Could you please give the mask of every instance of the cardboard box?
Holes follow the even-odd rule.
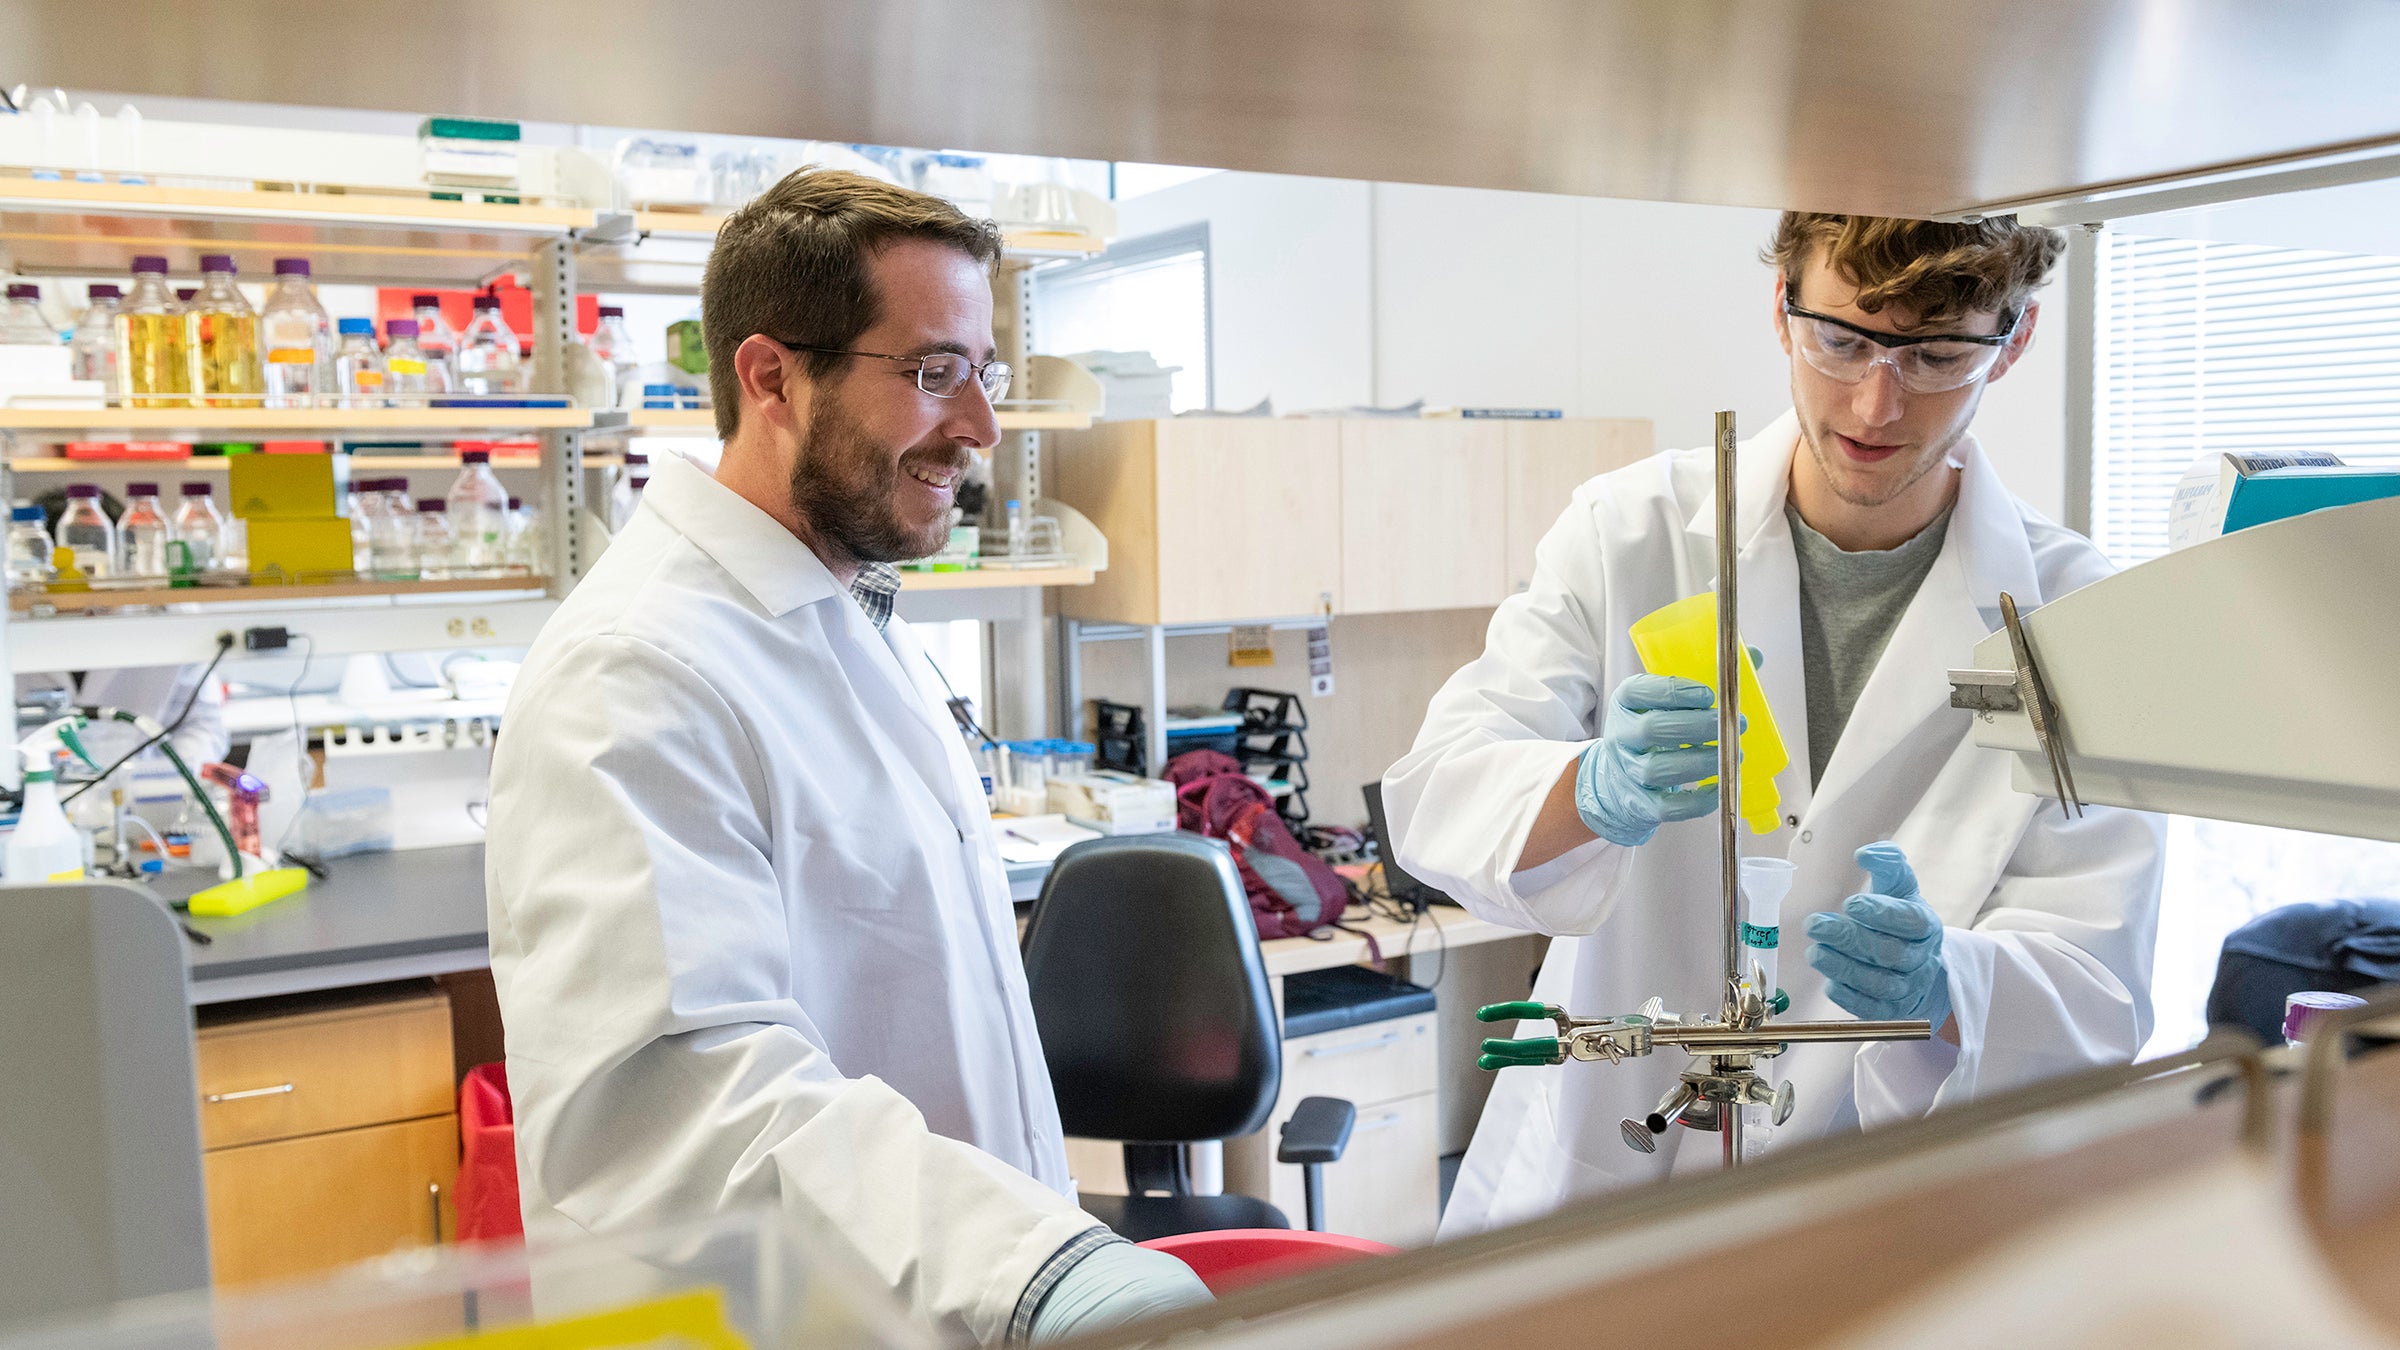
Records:
[[[347,458],[324,454],[252,454],[229,459],[231,514],[245,520],[312,520],[341,516],[347,477]]]
[[[329,580],[329,574],[347,575],[353,568],[352,538],[348,520],[335,515],[304,519],[250,518],[247,523],[249,568],[253,575],[279,575],[286,580]]]

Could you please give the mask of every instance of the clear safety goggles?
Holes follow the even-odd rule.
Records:
[[[1820,373],[1843,383],[1859,383],[1877,363],[1889,365],[1903,388],[1912,393],[1927,394],[1957,390],[1985,376],[1998,361],[2023,315],[2012,316],[2001,332],[1991,335],[1940,335],[1906,336],[1872,330],[1799,308],[1787,298],[1784,307],[1793,341],[1808,364]]]

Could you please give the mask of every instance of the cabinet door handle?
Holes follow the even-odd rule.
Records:
[[[1310,1047],[1304,1052],[1307,1057],[1313,1058],[1337,1056],[1380,1048],[1397,1042],[1401,1037],[1401,1033],[1395,1029],[1372,1039],[1353,1042],[1344,1045]]]
[[[434,1245],[440,1245],[443,1241],[443,1233],[441,1199],[442,1189],[439,1182],[429,1183],[429,1204]]]
[[[295,1090],[295,1084],[288,1082],[271,1086],[224,1093],[207,1094],[204,1098],[204,1102],[212,1104],[258,1098],[291,1093]]]
[[[1355,1125],[1354,1134],[1371,1132],[1391,1127],[1400,1123],[1403,1115],[1397,1111],[1386,1113],[1369,1122],[1363,1122]]]

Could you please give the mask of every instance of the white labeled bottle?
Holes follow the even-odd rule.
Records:
[[[101,506],[99,486],[91,484],[74,484],[65,489],[67,503],[60,519],[57,534],[58,545],[72,551],[75,568],[87,578],[98,579],[113,575],[117,546],[115,527]]]
[[[415,294],[412,302],[416,327],[416,342],[426,363],[426,388],[429,393],[440,394],[456,392],[459,388],[455,361],[458,336],[443,316],[438,295],[429,293]]]
[[[336,387],[333,363],[334,341],[332,323],[312,288],[310,264],[303,258],[280,258],[273,263],[277,280],[260,314],[259,325],[264,358],[265,406],[283,408],[317,407]]]
[[[72,379],[100,382],[107,396],[113,400],[124,392],[119,370],[116,318],[121,292],[115,284],[97,283],[88,288],[89,305],[76,324],[70,344]]]
[[[84,875],[83,837],[69,822],[60,803],[53,770],[44,766],[25,772],[23,801],[17,827],[9,838],[5,856],[5,880],[10,886],[81,880]]]
[[[426,498],[418,501],[415,519],[414,548],[418,575],[425,580],[443,579],[452,575],[458,542],[449,522],[449,504],[445,498]]]
[[[39,286],[28,283],[11,283],[6,286],[6,305],[0,308],[0,345],[60,346],[60,336],[41,311]]]
[[[348,407],[367,408],[384,406],[387,378],[385,358],[375,343],[373,320],[364,318],[345,318],[339,321],[340,336],[334,359],[335,385]]]
[[[175,537],[172,526],[160,507],[158,484],[146,482],[128,484],[126,505],[118,521],[117,574],[124,576],[165,578],[170,570],[170,551],[167,546]]]
[[[514,396],[524,391],[525,372],[517,337],[502,317],[497,297],[480,295],[473,300],[474,317],[460,337],[455,359],[461,393],[494,396]]]
[[[506,564],[508,495],[491,468],[489,450],[461,448],[461,471],[446,495],[446,510],[454,542],[453,559],[458,575],[496,575]]]
[[[195,571],[228,571],[233,561],[227,548],[225,520],[214,503],[212,485],[204,482],[186,482],[180,487],[181,499],[171,522],[175,538],[189,550],[190,564]]]
[[[591,352],[610,368],[618,405],[630,403],[629,395],[639,391],[635,378],[640,364],[634,350],[634,342],[625,323],[622,306],[604,305],[598,307],[598,322],[588,344]]]
[[[629,451],[624,456],[624,466],[618,481],[611,492],[608,525],[612,534],[624,529],[638,508],[642,494],[646,489],[649,473],[647,454]]]
[[[48,529],[42,508],[34,504],[12,507],[6,559],[6,578],[10,586],[44,584],[55,577],[53,559],[55,543]]]
[[[429,382],[429,359],[418,343],[419,323],[412,319],[394,319],[386,323],[387,342],[384,353],[384,389],[392,407],[417,408],[426,406],[426,395],[434,388]]]

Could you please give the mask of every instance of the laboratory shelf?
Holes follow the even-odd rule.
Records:
[[[17,457],[9,461],[10,472],[21,475],[115,475],[224,473],[236,457],[212,455],[174,459],[71,459],[54,456]],[[394,455],[351,454],[346,457],[353,472],[410,472],[459,468],[461,462],[456,454]],[[497,471],[530,471],[540,468],[539,455],[494,455],[489,464]],[[581,464],[586,470],[622,467],[622,456],[585,454]]]
[[[0,433],[71,433],[78,439],[98,439],[105,432],[226,436],[247,434],[283,436],[420,433],[452,435],[464,433],[503,434],[589,428],[590,410],[573,407],[489,407],[314,409],[193,407],[132,408],[0,407]]]
[[[135,255],[161,254],[178,273],[196,275],[199,254],[234,254],[245,274],[264,275],[276,256],[308,256],[317,282],[393,282],[471,286],[522,264],[534,242],[591,228],[596,216],[590,208],[450,201],[366,191],[189,188],[0,178],[0,250],[25,275],[109,276],[124,272]]]
[[[355,653],[529,646],[560,601],[528,591],[526,579],[517,579],[505,591],[401,590],[386,582],[362,594],[325,597],[319,587],[248,588],[241,594],[250,604],[189,604],[190,591],[171,591],[171,607],[143,613],[83,613],[38,618],[10,613],[5,628],[7,669],[17,673],[207,662],[215,654],[220,636],[257,623],[282,625],[299,637],[289,654],[313,661]]]
[[[627,426],[634,434],[714,436],[713,412],[706,409],[637,409],[627,411]],[[1050,409],[1010,408],[1005,406],[995,411],[997,423],[1001,431],[1081,430],[1090,427],[1092,420],[1090,413],[1068,409]]]
[[[1079,567],[1016,569],[988,568],[955,572],[939,572],[902,569],[902,590],[914,592],[980,590],[1028,587],[1078,586],[1091,584],[1096,576],[1094,569]]]
[[[1083,231],[1015,229],[1003,231],[1004,252],[1027,259],[1089,257],[1106,249],[1107,242]],[[660,240],[712,240],[727,216],[713,213],[650,210],[632,212],[634,227],[640,233]]]
[[[507,577],[404,581],[347,581],[296,584],[204,585],[181,588],[147,586],[136,589],[99,589],[68,591],[11,590],[9,603],[12,613],[111,614],[133,609],[153,609],[169,605],[244,604],[277,601],[407,597],[487,592],[539,592],[545,583],[538,577],[514,576]]]

